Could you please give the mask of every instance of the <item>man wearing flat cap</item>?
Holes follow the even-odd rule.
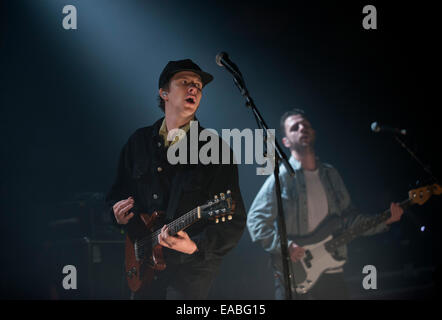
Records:
[[[159,79],[159,107],[165,112],[165,117],[158,120],[153,125],[136,130],[130,137],[121,152],[115,181],[107,195],[106,200],[111,209],[112,219],[125,230],[132,242],[146,232],[143,215],[161,211],[152,230],[158,232],[157,240],[160,245],[166,267],[163,271],[155,271],[152,281],[132,292],[132,299],[206,299],[223,257],[237,244],[241,237],[245,226],[246,216],[243,202],[239,187],[237,164],[211,163],[207,164],[190,162],[171,164],[167,155],[168,148],[176,143],[184,143],[188,146],[187,150],[192,150],[190,143],[197,143],[193,150],[199,150],[208,142],[195,141],[187,138],[192,119],[196,121],[195,114],[200,104],[204,87],[213,80],[213,76],[203,70],[190,59],[168,62]],[[231,191],[233,203],[233,219],[223,223],[217,223],[203,218],[186,229],[175,234],[169,230],[167,224],[179,218],[188,212],[227,190]],[[223,141],[216,134],[211,139],[219,139],[220,159]],[[204,129],[197,122],[191,123],[198,126],[198,134]],[[185,134],[177,135],[177,131]]]

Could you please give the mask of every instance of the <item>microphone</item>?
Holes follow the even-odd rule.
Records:
[[[406,130],[404,129],[400,129],[382,125],[379,125],[378,122],[373,122],[371,125],[371,130],[376,133],[383,131],[386,132],[392,132],[397,134],[406,135]]]
[[[217,64],[221,67],[225,67],[228,70],[233,74],[238,77],[242,79],[242,75],[238,68],[229,58],[228,54],[225,52],[221,52],[216,55],[216,59],[215,60]]]

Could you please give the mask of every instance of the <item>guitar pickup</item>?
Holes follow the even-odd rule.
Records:
[[[134,249],[136,261],[140,261],[142,258],[142,254],[141,250],[142,251],[139,245],[138,246],[138,241],[136,240],[134,244]]]
[[[309,249],[305,252],[305,256],[304,261],[305,265],[309,268],[311,268],[311,266],[312,266],[310,261],[314,258],[313,257]]]

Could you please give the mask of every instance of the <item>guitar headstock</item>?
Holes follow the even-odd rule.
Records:
[[[222,193],[215,195],[213,200],[209,200],[206,204],[200,207],[202,217],[213,220],[213,218],[217,224],[220,221],[225,222],[227,217],[227,220],[231,220],[233,212],[232,206],[232,202],[231,191],[227,190],[226,194]]]
[[[415,189],[409,191],[409,199],[410,199],[412,203],[421,205],[425,203],[432,195],[438,195],[442,194],[442,187],[439,185],[435,183],[436,184],[429,185]]]

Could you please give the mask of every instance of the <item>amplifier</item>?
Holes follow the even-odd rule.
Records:
[[[50,258],[48,262],[50,270],[49,289],[51,299],[71,300],[84,299],[129,299],[130,292],[127,286],[124,270],[124,248],[125,242],[122,240],[97,240],[84,237],[75,239],[55,241],[49,246]],[[66,266],[65,273],[62,272]]]

